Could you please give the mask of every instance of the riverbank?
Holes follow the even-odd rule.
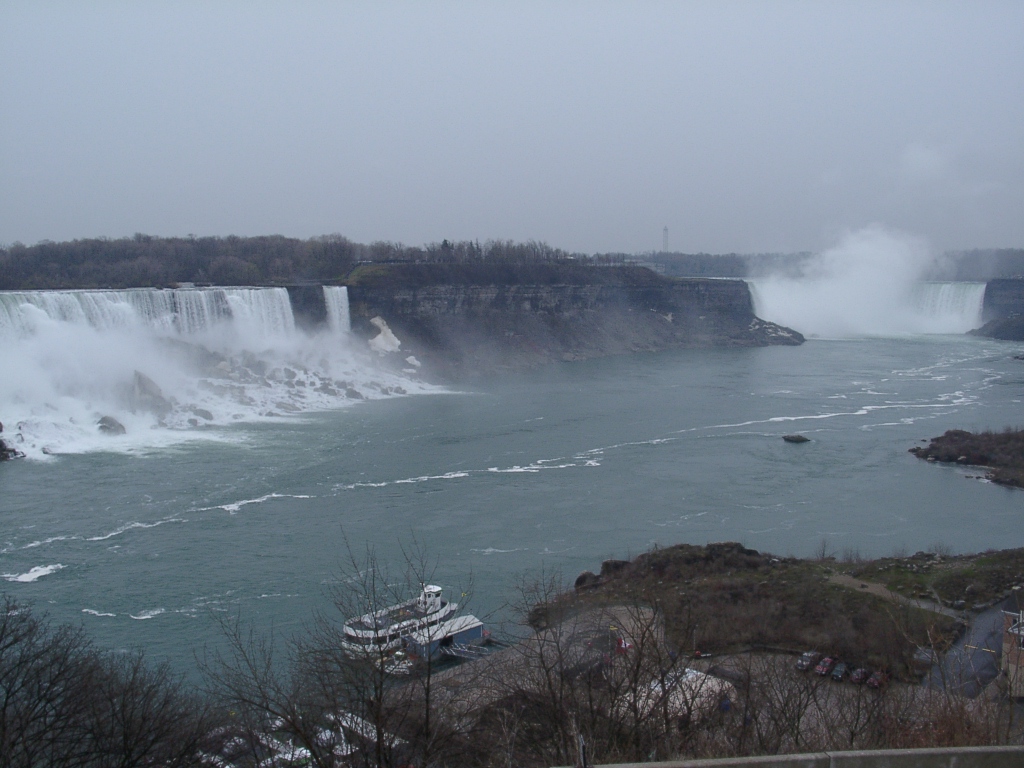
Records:
[[[521,623],[504,633],[505,649],[452,669],[424,661],[408,677],[390,678],[385,653],[377,648],[356,656],[337,652],[336,626],[325,617],[281,646],[284,656],[275,660],[273,638],[251,635],[231,620],[223,624],[228,650],[201,659],[205,692],[189,689],[133,656],[133,671],[154,684],[136,697],[147,703],[159,696],[173,707],[203,712],[201,719],[149,719],[165,728],[156,749],[226,766],[302,761],[333,766],[337,756],[378,764],[414,761],[492,768],[495,754],[530,768],[570,762],[580,740],[600,760],[779,754],[809,749],[929,747],[1016,742],[1012,703],[991,686],[969,692],[922,684],[921,648],[929,659],[955,655],[973,646],[961,637],[964,627],[942,610],[881,589],[882,581],[861,581],[871,572],[884,579],[894,561],[919,575],[922,563],[950,563],[945,571],[965,571],[998,554],[1003,567],[994,583],[1015,581],[1024,550],[949,558],[935,552],[861,563],[776,557],[732,543],[656,548],[632,560],[605,560],[599,573],[582,573],[570,590],[542,578],[521,587]],[[352,609],[378,608],[418,579],[379,593],[379,564],[372,557],[331,592],[343,617]],[[793,667],[798,653],[806,649],[894,675],[891,684],[860,685]],[[57,658],[45,651],[11,669],[12,675],[45,677]],[[62,648],[69,631],[42,622],[31,641],[45,650]],[[93,717],[71,697],[54,710],[53,728]],[[118,668],[106,674],[116,704],[126,686]],[[74,635],[83,663],[99,657],[83,635]],[[9,601],[6,617],[33,623],[30,611]],[[128,748],[147,735],[140,730],[116,734]],[[17,731],[14,746],[27,746],[36,733]]]

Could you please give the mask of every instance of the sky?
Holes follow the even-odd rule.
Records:
[[[382,2],[28,2],[0,0],[0,244],[93,237],[281,234],[300,238],[338,232],[358,242],[386,240],[416,245],[448,239],[540,240],[578,253],[660,251],[666,225],[671,251],[716,253],[821,250],[864,227],[882,227],[922,239],[937,250],[1024,245],[1024,2],[827,2]]]

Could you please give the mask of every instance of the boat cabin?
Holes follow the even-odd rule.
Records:
[[[412,633],[404,641],[410,653],[422,659],[435,658],[449,648],[470,645],[479,645],[485,638],[483,624],[476,616],[464,615]]]

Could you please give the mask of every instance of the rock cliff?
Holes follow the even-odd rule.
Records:
[[[570,265],[532,265],[519,270],[504,266],[497,275],[486,267],[457,268],[453,265],[377,265],[353,272],[347,279],[353,332],[370,339],[379,333],[380,325],[370,323],[379,316],[402,343],[401,352],[413,355],[436,374],[452,375],[527,367],[554,360],[575,360],[624,353],[686,347],[794,345],[804,341],[799,333],[756,318],[748,286],[740,280],[670,279],[640,267],[574,267]]]
[[[993,279],[988,282],[985,290],[983,310],[983,319],[987,322],[994,320],[1006,318],[1015,315],[1024,314],[1024,278],[1011,278],[1007,279]]]
[[[983,309],[983,319],[987,322],[980,328],[970,333],[995,339],[1019,341],[1024,340],[1024,279],[1020,278],[990,280],[986,286]]]

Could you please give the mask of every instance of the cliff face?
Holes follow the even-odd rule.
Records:
[[[370,338],[379,332],[370,320],[380,316],[402,342],[402,354],[413,354],[433,371],[448,375],[527,367],[553,360],[576,360],[607,355],[685,347],[792,345],[804,341],[798,333],[756,318],[747,284],[737,280],[666,279],[648,270],[628,267],[612,268],[559,269],[557,273],[532,274],[533,283],[518,282],[515,275],[503,275],[505,282],[487,284],[487,276],[462,273],[460,281],[441,274],[448,282],[435,282],[421,264],[364,275],[353,273],[348,290],[353,332]]]
[[[998,339],[1019,341],[1024,340],[1024,278],[991,280],[986,286],[983,309],[983,317],[986,322],[983,327],[972,332],[973,334]]]
[[[1024,278],[1017,278],[1013,279],[995,279],[987,282],[984,298],[983,315],[985,322],[1009,317],[1016,314],[1024,314]]]

